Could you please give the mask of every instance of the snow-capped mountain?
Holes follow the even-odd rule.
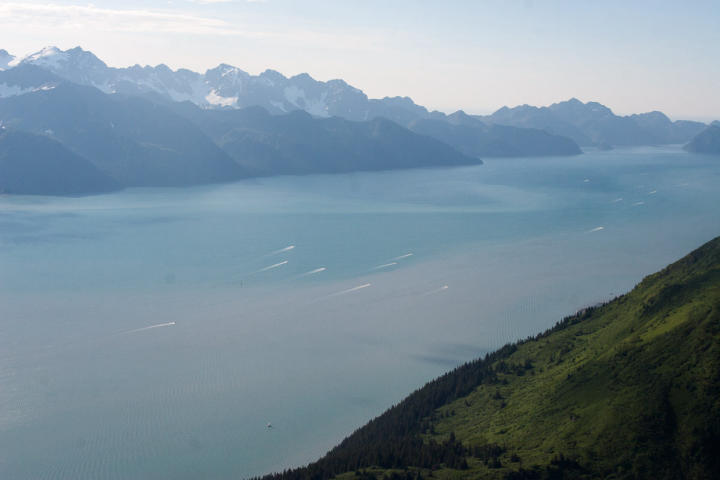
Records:
[[[33,65],[49,71],[60,77],[79,84],[93,86],[106,93],[119,93],[134,94],[155,93],[174,101],[189,101],[203,108],[242,108],[250,106],[261,106],[271,113],[279,114],[301,109],[317,117],[339,116],[354,120],[365,120],[379,116],[385,116],[404,124],[420,117],[427,117],[430,113],[407,98],[371,100],[360,90],[349,85],[342,80],[318,81],[305,73],[288,78],[276,71],[268,70],[258,75],[252,75],[234,66],[222,64],[201,74],[185,69],[173,70],[163,64],[154,67],[137,65],[126,68],[110,68],[92,53],[79,47],[63,51],[55,47],[47,47],[22,59],[14,59],[8,53],[8,67],[27,65]]]
[[[46,47],[39,51],[12,63],[19,65],[33,65],[47,70],[60,77],[79,84],[91,85],[106,91],[108,87],[106,83],[111,77],[107,74],[111,69],[93,54],[78,47],[64,51],[54,47]]]

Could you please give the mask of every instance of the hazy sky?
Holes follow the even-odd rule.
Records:
[[[177,0],[168,1],[96,0],[91,3],[66,0],[0,0],[0,47],[21,56],[52,44],[64,49],[80,45],[113,66],[165,63],[173,68],[186,67],[200,72],[224,62],[256,74],[270,67],[288,76],[306,71],[319,80],[342,78],[374,97],[406,95],[425,106],[449,112],[462,108],[471,113],[488,113],[504,105],[547,104],[574,96],[584,101],[597,100],[621,114],[660,109],[673,118],[720,119],[720,0],[633,1],[529,0]]]

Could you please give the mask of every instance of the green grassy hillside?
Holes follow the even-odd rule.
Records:
[[[720,237],[654,275],[647,277],[631,292],[604,305],[582,311],[536,337],[507,346],[490,355],[460,367],[430,383],[353,434],[314,465],[269,477],[280,479],[371,478],[507,479],[584,478],[712,479],[720,477]]]

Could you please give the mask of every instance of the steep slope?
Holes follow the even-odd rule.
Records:
[[[255,107],[239,110],[203,110],[185,103],[179,110],[203,129],[222,148],[244,168],[255,175],[323,173],[478,164],[483,163],[476,158],[467,156],[436,140],[412,132],[391,121],[381,118],[366,122],[355,122],[336,117],[325,119],[317,119],[300,110],[284,115],[271,115],[262,108]]]
[[[713,124],[693,138],[688,144],[684,146],[685,150],[695,153],[714,154],[720,154],[720,125],[715,122]]]
[[[566,478],[645,478],[649,479],[714,478],[720,469],[720,238],[716,238],[669,267],[643,280],[635,289],[607,304],[585,310],[567,318],[548,331],[464,365],[431,382],[347,438],[319,461],[304,468],[265,477],[277,479],[376,478],[422,478],[459,479],[492,478],[521,479]]]
[[[110,96],[90,87],[85,87],[65,82],[50,89],[37,91],[0,100],[0,122],[16,129],[51,137],[87,159],[124,186],[180,186],[236,180],[246,175],[244,171],[193,124],[164,107],[137,97]]]
[[[68,150],[59,143],[46,137],[23,132],[0,130],[0,193],[21,194],[72,195],[106,192],[119,188],[117,182],[97,169],[92,163]]]

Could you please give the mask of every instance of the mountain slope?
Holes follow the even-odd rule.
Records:
[[[88,160],[123,186],[180,186],[236,180],[247,175],[244,171],[193,124],[164,107],[137,97],[109,96],[93,88],[64,82],[50,89],[37,91],[0,100],[0,122],[15,129],[51,137]]]
[[[364,122],[355,122],[336,117],[319,120],[300,110],[284,115],[271,115],[259,106],[238,110],[202,110],[194,106],[186,104],[178,107],[178,111],[194,122],[240,165],[254,175],[325,173],[424,167],[481,164],[480,160],[463,154],[437,140],[416,134],[387,119],[379,118]]]
[[[482,164],[477,158],[468,156],[437,140],[416,134],[393,122],[380,118],[363,122],[349,121],[338,117],[316,118],[301,110],[282,115],[271,115],[262,108],[212,110],[200,108],[189,102],[180,103],[156,98],[156,93],[142,96],[108,95],[98,90],[61,80],[37,66],[23,65],[0,73],[0,79],[6,77],[27,90],[0,100],[0,125],[54,139],[78,155],[87,159],[122,186],[180,186],[231,181],[250,176],[349,172],[353,171]]]
[[[669,267],[643,280],[635,289],[607,304],[583,310],[544,333],[464,365],[431,382],[350,436],[323,458],[310,466],[266,477],[278,479],[373,478],[413,478],[432,476],[441,479],[501,478],[512,479],[569,478],[645,478],[649,479],[712,478],[720,471],[720,238],[716,238]]]
[[[715,122],[713,124],[693,138],[684,148],[686,150],[695,153],[716,154],[720,154],[720,125]]]
[[[429,136],[453,146],[465,154],[480,157],[544,156],[557,155],[575,155],[583,153],[576,143],[569,138],[551,134],[542,130],[530,128],[522,128],[500,125],[487,125],[479,121],[471,123],[456,124],[441,120],[422,119],[412,122],[409,127],[411,131]]]
[[[46,70],[36,66],[30,65],[24,65],[6,70],[0,70],[0,98],[15,96],[40,90],[49,90],[62,83],[62,79]]]
[[[69,195],[106,192],[119,188],[117,182],[97,169],[92,163],[68,150],[58,142],[43,136],[6,130],[0,132],[0,193],[21,194]]]

